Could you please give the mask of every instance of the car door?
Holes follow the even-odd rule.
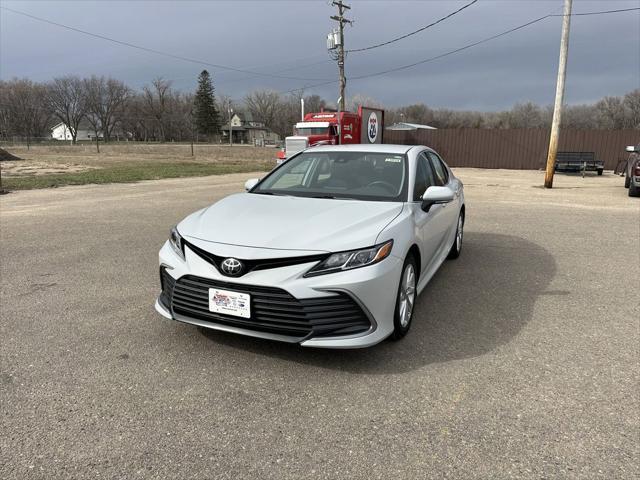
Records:
[[[421,272],[427,273],[437,258],[448,229],[448,222],[446,216],[446,210],[442,208],[445,205],[432,205],[427,213],[421,207],[421,199],[426,190],[430,186],[436,186],[438,181],[436,177],[426,151],[419,154],[417,158],[413,197],[413,206],[414,224],[417,230],[417,235],[421,242]]]

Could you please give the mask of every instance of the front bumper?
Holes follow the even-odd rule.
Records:
[[[176,302],[161,295],[155,304],[156,310],[166,318],[213,329],[279,341],[298,343],[304,346],[332,348],[355,348],[371,346],[381,341],[393,332],[393,318],[397,292],[402,266],[402,260],[392,255],[377,264],[349,271],[306,278],[302,276],[315,264],[310,263],[252,271],[239,278],[232,278],[222,275],[213,265],[194,253],[187,247],[183,261],[166,242],[160,252],[160,265],[174,282],[187,283],[181,288],[199,287],[203,289],[210,285],[220,284],[226,289],[250,292],[256,288],[266,291],[279,290],[291,296],[286,301],[300,302],[313,308],[328,301],[343,303],[354,310],[358,307],[363,316],[368,320],[367,326],[354,333],[332,335],[320,334],[315,330],[298,334],[280,334],[277,330],[266,328],[258,316],[261,308],[270,309],[268,298],[260,298],[257,309],[252,296],[252,318],[247,320],[227,318],[234,321],[219,321],[204,314],[198,314],[188,310],[180,310],[184,305],[179,298]],[[322,323],[331,322],[330,316],[325,312]],[[253,253],[259,255],[264,253],[264,249],[253,249],[262,251]],[[201,297],[198,302],[202,309],[204,304]],[[200,284],[193,285],[188,283],[195,281]]]

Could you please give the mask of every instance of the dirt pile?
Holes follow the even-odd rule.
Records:
[[[0,149],[0,161],[10,161],[21,160],[20,158],[16,156],[1,148]]]

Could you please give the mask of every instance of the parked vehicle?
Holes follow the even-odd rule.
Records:
[[[596,160],[594,152],[576,152],[562,151],[557,153],[556,158],[555,171],[581,172],[592,171],[596,171],[599,176],[603,175],[604,167],[604,160]]]
[[[625,187],[629,189],[628,196],[635,197],[640,196],[640,143],[636,146],[627,146],[626,151],[630,153],[625,170]]]
[[[360,106],[356,113],[345,111],[340,112],[324,111],[316,113],[308,113],[303,116],[303,120],[294,126],[294,135],[285,138],[285,148],[278,152],[278,164],[307,148],[319,145],[375,144],[382,144],[384,129],[384,110]]]
[[[461,253],[465,215],[463,184],[432,149],[422,146],[390,145],[318,146],[297,154],[261,179],[248,180],[245,192],[232,195],[186,217],[172,231],[159,255],[162,292],[154,307],[164,317],[208,328],[316,347],[346,348],[371,346],[390,336],[397,340],[405,335],[411,326],[416,298],[446,258],[457,258]]]

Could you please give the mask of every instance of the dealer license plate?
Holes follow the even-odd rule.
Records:
[[[213,288],[209,288],[209,309],[211,312],[241,317],[246,318],[250,318],[250,295],[242,293],[219,289]]]

